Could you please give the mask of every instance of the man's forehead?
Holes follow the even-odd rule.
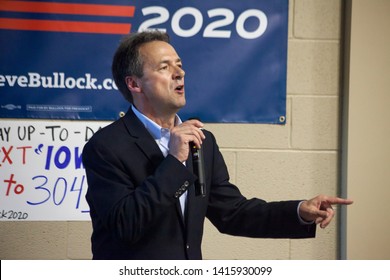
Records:
[[[143,44],[140,48],[140,53],[143,57],[143,59],[148,60],[149,60],[160,63],[162,62],[175,61],[181,61],[181,60],[176,51],[170,44],[163,41],[153,41]]]

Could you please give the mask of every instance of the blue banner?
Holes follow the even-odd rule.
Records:
[[[33,118],[111,120],[119,118],[121,112],[126,112],[129,105],[118,91],[112,79],[111,72],[112,57],[122,36],[129,33],[149,29],[160,29],[169,33],[173,45],[182,59],[186,75],[186,88],[187,106],[179,113],[183,119],[196,116],[206,122],[243,122],[284,124],[286,112],[286,75],[288,19],[288,0],[215,0],[211,1],[187,0],[151,0],[33,1],[0,0],[0,118]]]

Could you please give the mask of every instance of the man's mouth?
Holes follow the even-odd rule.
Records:
[[[175,91],[179,91],[180,92],[184,91],[184,85],[178,85],[175,89]]]

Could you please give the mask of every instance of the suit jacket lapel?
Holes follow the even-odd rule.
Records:
[[[161,151],[154,139],[148,131],[140,120],[139,120],[130,107],[130,108],[126,114],[122,119],[131,137],[134,138],[134,142],[145,155],[152,163],[155,168],[164,160],[164,156]],[[176,204],[177,213],[180,219],[181,224],[184,229],[184,218],[183,214],[181,210],[180,201],[178,200]],[[192,160],[188,160],[186,164],[190,164],[192,169]]]
[[[153,165],[156,167],[160,164],[164,157],[161,151],[156,143],[154,138],[150,134],[142,123],[133,112],[131,107],[126,114],[122,119],[129,133],[134,139],[135,143],[143,152],[148,159],[152,161]]]

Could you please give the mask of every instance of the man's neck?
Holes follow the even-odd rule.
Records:
[[[157,124],[161,127],[164,128],[172,129],[175,126],[176,122],[176,116],[177,116],[176,112],[174,112],[170,114],[165,114],[151,113],[146,111],[139,108],[133,104],[133,105],[138,111]]]

